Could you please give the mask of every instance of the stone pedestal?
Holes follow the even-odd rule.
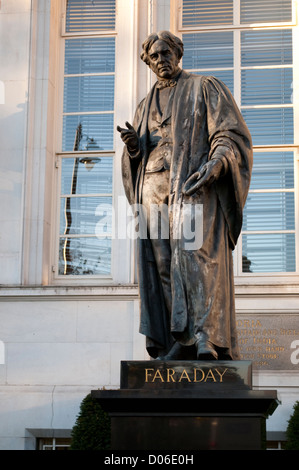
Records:
[[[251,363],[247,361],[123,361],[121,365],[121,390],[94,390],[91,395],[98,400],[104,410],[111,416],[112,450],[213,450],[262,450],[265,439],[265,424],[267,416],[273,413],[278,404],[276,391],[252,390],[252,378]]]

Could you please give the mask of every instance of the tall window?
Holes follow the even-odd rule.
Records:
[[[299,140],[294,125],[294,115],[299,111],[294,105],[293,99],[294,85],[294,61],[296,44],[294,40],[295,22],[294,2],[290,0],[238,0],[224,1],[182,0],[180,4],[180,22],[179,26],[185,47],[183,65],[185,69],[197,74],[212,75],[222,80],[231,90],[252,134],[254,149],[254,162],[251,186],[244,213],[243,229],[235,255],[236,274],[251,273],[294,273],[298,268],[296,262],[296,207],[298,212],[298,196],[296,199],[294,169]]]
[[[114,156],[114,98],[115,76],[115,36],[116,0],[66,0],[65,7],[63,39],[64,45],[64,79],[63,88],[61,148],[57,158],[57,165],[59,172],[59,230],[56,254],[56,274],[63,277],[70,276],[109,276],[111,272],[112,227],[111,223],[113,170]]]

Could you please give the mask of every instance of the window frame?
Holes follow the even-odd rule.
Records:
[[[69,437],[65,438],[59,437],[37,437],[36,440],[36,450],[42,451],[46,451],[51,450],[51,451],[60,450],[70,450],[71,446],[71,438]]]
[[[294,174],[295,236],[296,271],[292,272],[242,272],[242,237],[246,232],[241,232],[237,245],[234,251],[236,255],[234,257],[235,285],[242,285],[246,280],[246,284],[267,283],[272,284],[276,282],[280,283],[284,280],[287,282],[298,282],[299,278],[299,57],[294,52],[296,44],[299,44],[299,36],[298,11],[297,2],[292,2],[292,22],[242,24],[239,22],[240,14],[240,0],[233,0],[233,25],[214,25],[198,27],[182,27],[183,0],[171,0],[171,4],[173,32],[182,39],[183,34],[229,31],[233,31],[234,63],[233,67],[234,79],[234,97],[240,109],[251,108],[255,108],[252,106],[241,106],[241,68],[241,32],[247,30],[292,29],[293,33],[293,102],[289,105],[277,105],[278,108],[290,107],[294,109],[294,140],[292,144],[274,145],[253,145],[253,152],[289,151],[294,152]],[[277,189],[270,192],[288,192],[288,189]],[[259,190],[259,194],[269,192],[266,190]],[[215,67],[218,71],[229,69]],[[272,106],[264,105],[265,109]],[[262,231],[266,233],[273,233],[270,231]],[[258,105],[255,107],[263,107],[263,105]],[[284,233],[282,229],[279,233]],[[269,66],[270,69],[275,67]],[[285,66],[277,66],[281,68]]]
[[[239,22],[240,14],[240,0],[233,0],[233,24],[213,25],[198,27],[183,27],[183,0],[171,0],[177,2],[177,13],[176,25],[177,32],[203,31],[216,30],[221,30],[248,29],[249,23],[243,23]],[[283,26],[286,27],[297,26],[297,2],[292,1],[292,20],[289,22],[256,23],[250,25],[251,27],[260,28],[266,28]]]
[[[55,160],[54,164],[55,174],[53,189],[53,221],[50,274],[51,283],[61,285],[107,285],[132,282],[135,278],[134,265],[131,258],[134,247],[132,240],[112,238],[110,275],[102,274],[65,275],[59,274],[59,237],[61,188],[61,163],[63,158],[73,158],[82,156],[113,157],[113,179],[112,202],[116,225],[120,216],[117,202],[119,197],[124,198],[124,192],[121,180],[121,158],[123,145],[115,129],[117,124],[132,119],[136,99],[135,92],[134,71],[136,64],[132,57],[135,50],[134,40],[136,36],[136,5],[129,0],[116,0],[115,25],[115,30],[79,32],[66,32],[65,24],[67,0],[63,0],[61,6],[59,36],[58,40],[59,44],[58,90],[56,98],[56,115]],[[64,81],[65,73],[64,69],[65,47],[65,40],[72,38],[80,38],[111,37],[115,37],[115,66],[114,75],[115,79],[114,104],[113,149],[101,151],[62,151]],[[125,102],[119,109],[116,104],[121,100]]]
[[[82,36],[92,36],[96,35],[97,36],[102,34],[106,36],[107,35],[111,35],[115,36],[116,34],[116,26],[114,30],[103,30],[103,32],[96,30],[92,30],[88,31],[88,35],[85,31],[81,32],[67,32],[66,29],[66,12],[67,0],[61,0],[63,1],[63,5],[61,19],[61,36],[64,37]],[[116,0],[116,10],[115,15],[117,18],[117,1],[119,0]],[[116,25],[116,17],[115,19],[115,27]]]

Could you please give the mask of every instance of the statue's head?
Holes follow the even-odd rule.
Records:
[[[179,69],[178,65],[183,55],[184,49],[183,42],[169,31],[162,31],[157,33],[153,33],[143,42],[142,47],[141,59],[148,65],[159,78],[170,78],[176,75]]]

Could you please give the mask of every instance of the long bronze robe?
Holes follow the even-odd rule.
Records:
[[[138,243],[138,278],[140,298],[140,332],[147,337],[147,350],[153,358],[168,351],[174,339],[185,345],[192,345],[196,340],[211,342],[233,359],[238,359],[238,350],[235,321],[234,287],[232,254],[242,227],[242,214],[249,188],[252,166],[252,144],[250,134],[242,116],[230,92],[224,84],[215,78],[195,75],[182,71],[174,91],[170,108],[173,140],[173,152],[170,170],[169,193],[169,205],[175,207],[175,211],[169,215],[173,232],[180,226],[183,204],[203,204],[203,244],[199,250],[184,249],[180,239],[172,240],[171,278],[172,284],[172,313],[167,312],[149,238],[139,238]],[[148,133],[147,118],[154,88],[136,109],[133,125],[140,138],[140,157],[132,159],[125,147],[122,160],[122,172],[125,191],[130,204],[141,203],[142,185],[148,154]],[[218,145],[225,149],[227,173],[209,187],[205,186],[197,193],[188,197],[182,193],[184,182],[210,159]]]

